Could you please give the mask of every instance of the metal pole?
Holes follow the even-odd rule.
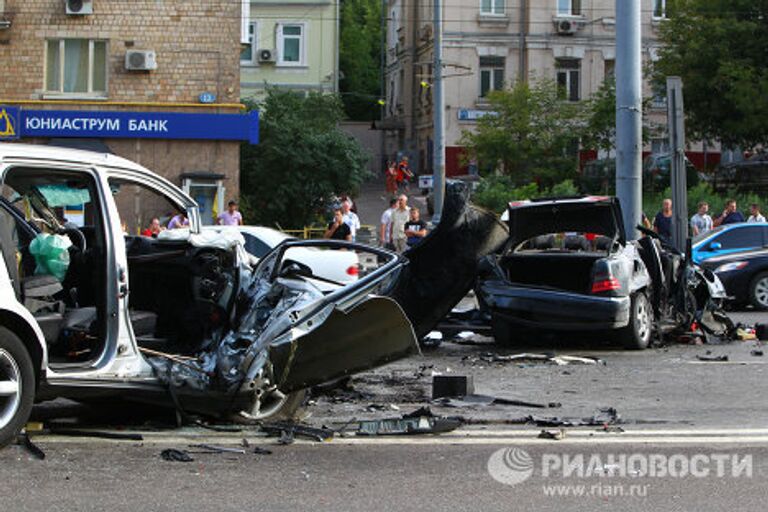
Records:
[[[433,172],[434,212],[431,222],[436,226],[440,221],[444,202],[445,182],[445,147],[444,118],[445,104],[443,88],[442,65],[442,5],[441,0],[434,0],[434,18],[433,31],[434,35],[433,96],[434,147]]]
[[[635,226],[641,221],[642,209],[642,186],[641,163],[642,137],[642,84],[641,61],[641,0],[616,0],[616,140],[617,146],[616,169],[616,192],[622,206],[624,223],[628,239],[636,239],[638,235]]]
[[[688,234],[687,189],[687,181],[684,150],[685,146],[684,116],[682,82],[681,77],[667,77],[668,125],[671,153],[671,171],[670,169],[673,206],[672,231],[674,246],[681,251],[685,251]]]
[[[384,122],[387,95],[386,88],[386,63],[387,41],[387,27],[391,20],[388,20],[387,0],[381,0],[381,23],[380,28],[381,32],[380,45],[381,43],[380,60],[380,91],[379,98],[384,101],[380,101],[380,121],[381,125],[378,133],[380,138],[379,161],[377,172],[386,171],[386,160],[385,156],[386,152],[386,133],[383,126]]]

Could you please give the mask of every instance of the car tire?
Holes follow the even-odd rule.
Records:
[[[35,373],[32,359],[27,349],[18,336],[6,328],[0,326],[0,449],[13,441],[27,422],[34,402],[36,382]]]
[[[749,290],[749,301],[757,310],[768,310],[768,272],[762,272],[753,278]]]
[[[630,314],[629,322],[627,326],[619,330],[618,335],[619,342],[628,350],[642,350],[647,348],[650,344],[653,332],[654,317],[652,308],[648,296],[643,292],[638,292],[631,297]]]

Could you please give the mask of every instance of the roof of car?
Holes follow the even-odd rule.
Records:
[[[144,167],[127,159],[111,154],[84,150],[43,145],[15,143],[1,143],[0,148],[0,159],[21,159],[25,160],[34,159],[54,160],[64,162],[74,162],[86,164],[125,168],[146,171]]]

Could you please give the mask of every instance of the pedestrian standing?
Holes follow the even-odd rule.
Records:
[[[189,220],[187,217],[185,211],[174,216],[170,221],[167,228],[169,230],[185,228],[189,227]]]
[[[714,219],[713,225],[716,227],[722,225],[745,222],[745,219],[742,213],[738,210],[736,200],[730,199],[726,202],[726,206],[723,212],[718,218]]]
[[[661,239],[669,243],[672,238],[672,218],[673,214],[672,209],[672,200],[667,198],[662,201],[662,209],[656,214],[653,227],[655,232],[659,235]]]
[[[708,213],[709,206],[707,202],[703,201],[698,203],[697,213],[692,216],[690,222],[692,233],[695,236],[703,234],[709,231],[713,228],[713,221],[711,217]]]
[[[763,223],[766,222],[766,218],[762,215],[760,211],[760,207],[757,203],[753,203],[750,208],[750,216],[746,221],[750,223],[759,222]]]
[[[386,191],[389,196],[394,196],[397,192],[398,185],[397,181],[397,177],[398,173],[396,164],[392,161],[388,161],[385,172],[386,184]]]
[[[408,184],[409,180],[414,176],[410,168],[408,156],[403,156],[402,159],[398,165],[397,172],[397,179],[398,191],[402,193],[408,191]]]
[[[151,219],[151,221],[148,227],[142,231],[141,235],[147,237],[151,237],[156,238],[161,232],[166,229],[161,225],[159,218],[155,217]]]
[[[389,249],[393,248],[391,241],[391,230],[392,214],[397,205],[398,201],[396,197],[390,200],[389,207],[382,214],[380,222],[379,242],[381,246]]]
[[[324,238],[328,239],[350,241],[353,239],[348,225],[343,221],[343,213],[341,209],[334,209],[334,218],[329,224],[327,229],[324,234]]]
[[[230,226],[238,226],[243,224],[242,214],[238,210],[238,205],[236,201],[230,200],[228,204],[227,210],[218,215],[217,222],[219,225]]]
[[[405,251],[407,247],[407,237],[405,231],[405,224],[410,220],[409,209],[407,203],[408,199],[406,195],[403,194],[398,197],[397,206],[392,212],[390,229],[391,231],[391,241],[396,252],[401,253]]]
[[[412,207],[409,212],[410,216],[409,221],[405,223],[404,228],[405,234],[407,238],[407,243],[408,247],[412,247],[421,241],[428,234],[427,225],[424,221],[420,219],[420,210],[416,207]]]
[[[356,232],[360,229],[361,225],[358,215],[352,210],[352,203],[350,199],[342,200],[341,207],[343,215],[343,221],[349,228],[351,235],[351,241],[356,241]]]

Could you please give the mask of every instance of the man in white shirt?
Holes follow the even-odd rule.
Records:
[[[407,237],[405,231],[405,225],[410,219],[409,207],[407,205],[407,201],[408,199],[406,195],[399,195],[396,207],[393,211],[391,219],[391,240],[396,252],[401,253],[405,251],[407,247]]]
[[[359,218],[351,209],[351,202],[347,201],[343,201],[341,205],[343,216],[343,222],[349,227],[351,235],[351,241],[356,241],[356,232],[361,226]]]
[[[690,223],[693,236],[699,235],[707,232],[713,228],[713,221],[710,215],[708,215],[708,208],[709,206],[707,202],[702,201],[698,205],[698,210],[696,214],[691,217]]]
[[[390,201],[389,208],[384,211],[381,217],[380,224],[379,242],[382,247],[389,248],[391,247],[391,230],[392,214],[397,205],[397,199],[393,197]]]
[[[759,204],[753,203],[750,208],[750,216],[746,221],[750,223],[756,222],[760,222],[762,223],[766,222],[766,218],[761,214]]]

